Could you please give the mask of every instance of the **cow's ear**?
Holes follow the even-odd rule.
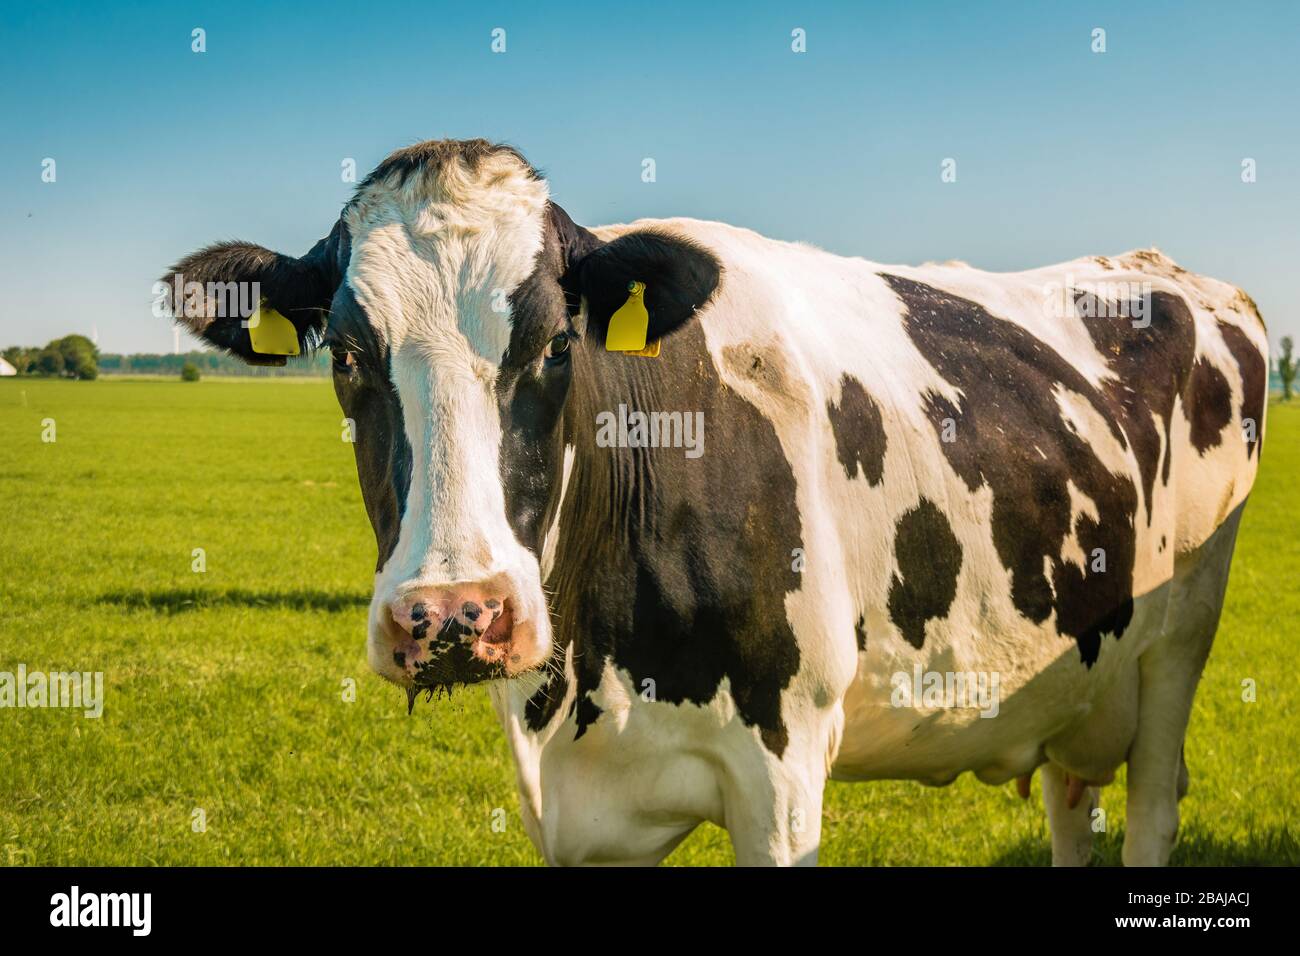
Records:
[[[302,258],[279,254],[252,243],[228,242],[213,244],[182,259],[161,278],[157,289],[162,308],[177,321],[208,342],[254,365],[285,365],[285,353],[293,353],[294,339],[299,354],[315,346],[325,328],[329,307],[342,275],[340,244],[346,240],[346,228],[339,223]],[[269,318],[271,309],[293,324],[286,337],[273,335],[270,323],[262,328],[256,348],[249,325]],[[261,315],[253,318],[260,305]]]
[[[587,304],[587,333],[595,335],[603,344],[612,315],[626,303],[633,283],[644,283],[643,301],[648,314],[647,343],[659,339],[678,328],[709,302],[719,285],[722,269],[718,260],[712,253],[690,240],[662,232],[646,230],[626,234],[593,250],[576,265],[578,287]]]

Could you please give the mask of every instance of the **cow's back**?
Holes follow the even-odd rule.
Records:
[[[1093,728],[1118,740],[1132,730],[1127,698],[1137,658],[1165,629],[1169,587],[1179,555],[1193,555],[1245,498],[1255,475],[1264,428],[1265,333],[1252,303],[1239,289],[1187,273],[1155,251],[1086,259],[1021,273],[993,274],[956,264],[896,268],[837,256],[716,224],[674,219],[662,227],[689,234],[719,253],[727,273],[720,294],[701,318],[719,376],[772,420],[796,476],[803,540],[789,544],[803,568],[803,586],[785,602],[805,660],[821,685],[845,673],[846,727],[836,772],[854,777],[909,776],[941,782],[968,768],[996,781],[1033,766],[1048,741],[1103,708],[1114,723]],[[982,718],[979,700],[953,703],[953,677],[996,682],[998,720]],[[947,700],[913,700],[936,677],[947,684]]]

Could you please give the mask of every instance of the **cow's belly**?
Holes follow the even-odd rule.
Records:
[[[1136,728],[1138,657],[1163,633],[1168,585],[1136,600],[1133,622],[1119,641],[1107,635],[1095,665],[1086,668],[1074,641],[1053,635],[1048,628],[1027,625],[975,640],[962,649],[939,641],[916,653],[907,646],[877,648],[860,655],[858,676],[845,695],[845,733],[831,775],[842,780],[913,779],[932,784],[946,784],[968,770],[985,782],[996,784],[1029,772],[1049,758],[1083,780],[1105,782],[1124,760]],[[957,674],[975,675],[975,693],[963,693]]]

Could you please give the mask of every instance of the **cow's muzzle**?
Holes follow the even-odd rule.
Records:
[[[507,587],[468,583],[405,588],[378,608],[378,634],[371,634],[371,664],[381,675],[410,688],[431,688],[514,676],[541,664],[549,649],[549,633],[535,623],[546,614],[544,606],[531,612]]]

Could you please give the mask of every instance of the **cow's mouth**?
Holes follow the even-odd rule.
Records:
[[[430,699],[444,692],[449,696],[456,685],[467,685],[511,676],[511,663],[518,664],[520,656],[514,647],[515,616],[512,601],[506,600],[493,614],[481,630],[454,618],[447,619],[438,630],[430,634],[428,628],[417,629],[408,645],[415,653],[403,655],[399,665],[407,670],[410,680],[407,686],[408,713],[412,710],[417,696],[424,691]]]
[[[427,661],[417,661],[414,665],[414,672],[410,676],[410,683],[406,686],[409,712],[417,695],[424,691],[430,700],[444,692],[449,696],[457,685],[468,685],[506,677],[504,664],[486,662],[473,654],[468,644],[460,643],[437,653]]]
[[[427,586],[381,602],[369,637],[367,655],[376,674],[408,691],[408,712],[422,691],[431,700],[445,692],[449,696],[457,686],[516,678],[546,666],[553,646],[544,599],[539,613],[527,598],[496,591],[501,597],[484,596],[484,588]]]

